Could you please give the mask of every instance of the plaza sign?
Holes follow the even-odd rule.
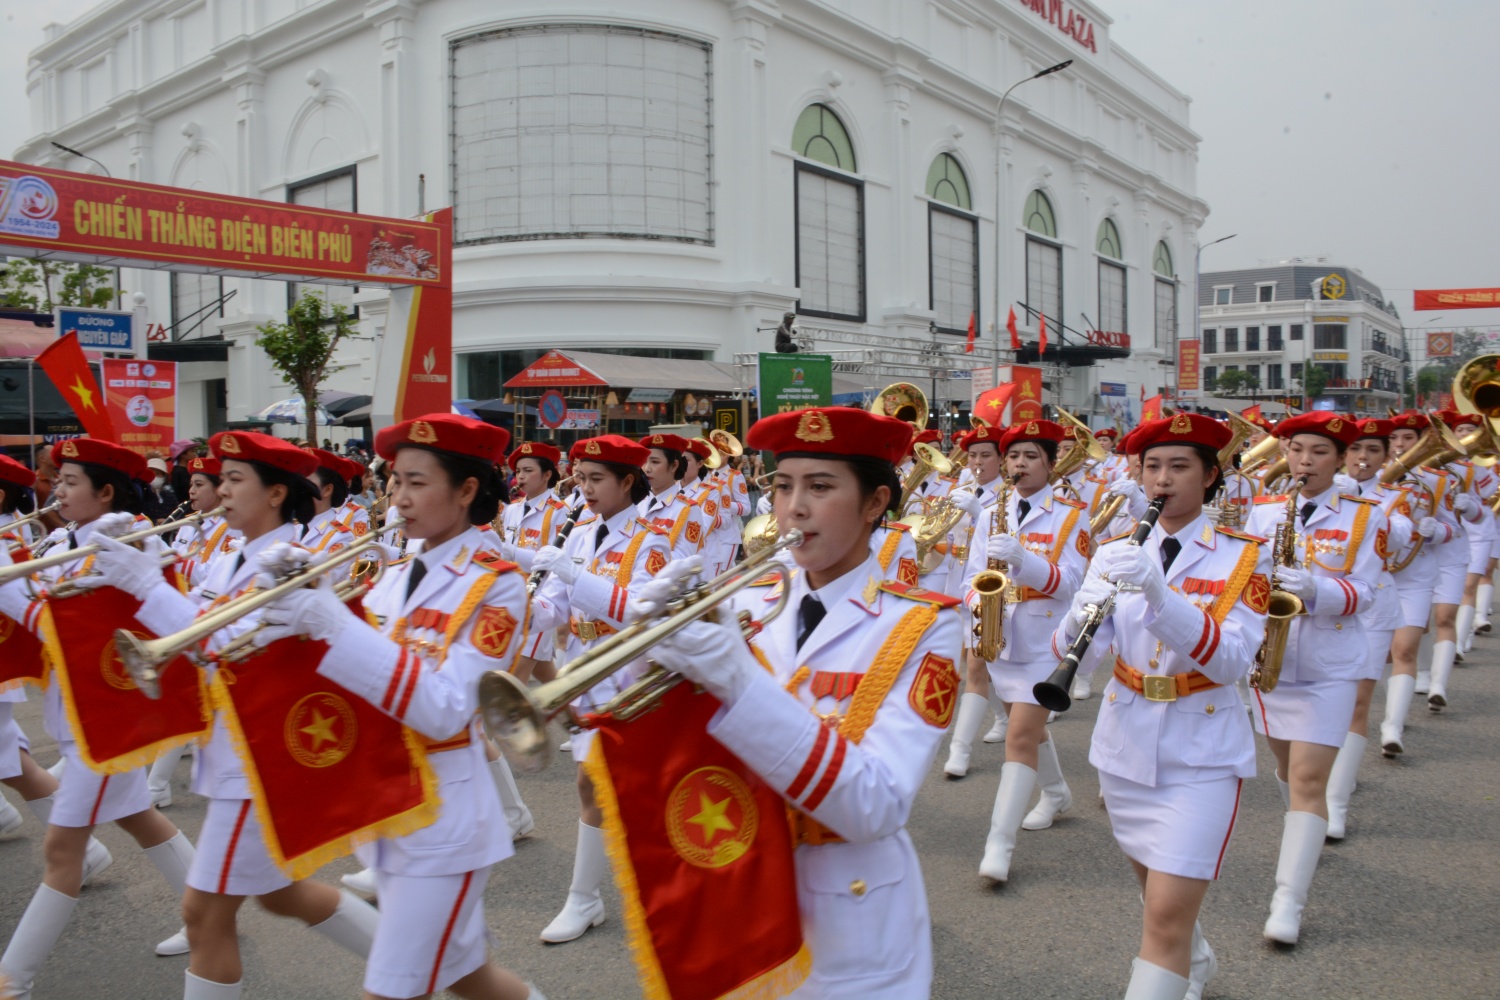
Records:
[[[1079,45],[1092,53],[1097,53],[1093,21],[1063,0],[1019,0],[1022,6],[1030,10],[1037,16],[1051,24]]]

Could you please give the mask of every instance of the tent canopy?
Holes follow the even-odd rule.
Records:
[[[554,351],[549,352],[505,383],[506,389],[565,389],[570,387],[589,388],[631,388],[681,390],[729,395],[741,387],[733,364],[696,360],[668,359],[605,354],[583,351]]]

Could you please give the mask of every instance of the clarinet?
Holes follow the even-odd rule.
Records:
[[[560,530],[553,544],[560,548],[569,536],[582,512],[586,509],[587,504],[581,504],[572,510],[567,520]],[[533,596],[547,575],[545,570],[534,570],[529,576],[526,586],[528,597]]]

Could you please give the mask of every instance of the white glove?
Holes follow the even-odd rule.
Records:
[[[1139,546],[1129,546],[1113,560],[1109,568],[1110,578],[1116,582],[1138,587],[1150,607],[1159,611],[1169,592],[1159,558]]]
[[[986,545],[986,555],[988,559],[999,560],[1008,564],[1013,569],[1019,568],[1026,555],[1026,549],[1014,536],[1005,534],[988,537]]]
[[[1303,599],[1309,605],[1316,597],[1316,580],[1310,571],[1297,567],[1276,567],[1275,572],[1275,585],[1280,589]]]
[[[625,619],[627,623],[660,614],[665,608],[684,588],[685,581],[702,571],[703,561],[701,556],[696,555],[668,562],[656,576],[647,582],[630,589],[631,598],[628,604]]]
[[[43,544],[50,548],[67,543],[69,533],[67,528],[55,528],[46,537]]]
[[[1470,494],[1463,494],[1456,497],[1453,502],[1453,511],[1466,521],[1476,520],[1481,508],[1479,500]]]
[[[1112,482],[1106,490],[1106,494],[1112,496],[1124,496],[1126,500],[1126,509],[1131,518],[1138,519],[1143,516],[1149,504],[1147,500],[1143,489],[1140,484],[1132,480],[1122,478]]]
[[[313,562],[314,553],[307,549],[285,542],[281,542],[269,546],[256,557],[256,574],[254,585],[260,588],[266,588],[274,585],[281,579],[293,573],[300,571]]]
[[[757,515],[766,515],[773,513],[773,506],[771,498],[768,494],[763,494],[757,499],[756,509]]]
[[[113,536],[100,534],[89,540],[100,548],[93,558],[91,573],[82,575],[71,581],[84,590],[110,585],[140,600],[146,600],[157,585],[163,583],[162,562],[167,549],[158,536],[151,536],[144,540],[142,550],[118,541]]]
[[[577,566],[558,546],[548,545],[539,550],[532,564],[533,572],[549,572],[566,584],[572,584],[577,578]]]
[[[1430,540],[1434,538],[1440,529],[1440,523],[1435,517],[1425,516],[1416,524],[1416,533],[1424,539]]]
[[[114,538],[133,531],[136,521],[136,516],[127,512],[117,512],[103,515],[94,522],[94,534]]]
[[[1359,483],[1352,477],[1341,473],[1335,473],[1332,478],[1333,484],[1339,494],[1356,496],[1360,495]]]
[[[1089,616],[1088,605],[1101,606],[1114,592],[1115,586],[1096,574],[1091,573],[1086,576],[1084,583],[1075,594],[1069,610],[1069,633],[1074,636],[1078,635]]]
[[[982,513],[984,508],[981,500],[972,492],[962,491],[949,494],[954,505],[965,513],[973,520],[977,520]]]
[[[649,655],[652,661],[700,685],[726,705],[732,705],[744,691],[755,671],[761,669],[748,648],[737,625],[726,623],[712,623],[700,620],[688,625],[652,648]]]
[[[349,609],[326,587],[308,587],[292,591],[263,609],[261,615],[262,628],[258,630],[253,641],[257,647],[264,647],[284,638],[301,635],[314,640],[333,641],[348,624],[355,620]]]

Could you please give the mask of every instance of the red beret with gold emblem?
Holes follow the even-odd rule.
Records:
[[[932,444],[940,440],[942,435],[940,430],[933,428],[928,428],[913,434],[912,443],[923,443]]]
[[[30,488],[34,485],[36,477],[34,472],[21,463],[5,455],[0,454],[0,483],[25,488]]]
[[[304,478],[311,475],[318,466],[318,459],[307,451],[279,438],[258,432],[226,431],[215,435],[208,441],[212,454],[221,461],[232,460],[257,462]]]
[[[308,452],[314,456],[317,461],[317,467],[326,469],[339,477],[347,480],[350,476],[348,468],[350,463],[336,454],[320,448],[306,448]]]
[[[508,455],[507,463],[511,469],[515,469],[519,460],[525,458],[534,458],[551,462],[555,466],[560,462],[561,452],[557,447],[541,442],[523,442]]]
[[[837,458],[867,457],[887,461],[894,465],[901,462],[910,448],[911,425],[895,418],[847,407],[802,409],[763,417],[750,428],[745,442],[753,448],[769,450],[778,455],[810,455]]]
[[[1226,424],[1202,414],[1179,412],[1172,416],[1146,422],[1138,426],[1129,437],[1129,447],[1133,453],[1143,454],[1153,447],[1169,445],[1201,445],[1217,451],[1226,446],[1233,434]]]
[[[1278,422],[1273,433],[1278,438],[1289,439],[1298,434],[1311,434],[1325,437],[1347,447],[1361,436],[1358,423],[1354,419],[1325,411],[1311,411],[1286,418]]]
[[[710,442],[702,438],[687,439],[684,451],[693,454],[702,461],[708,461],[715,449]]]
[[[129,449],[111,442],[85,437],[58,442],[52,449],[52,461],[59,466],[66,462],[93,464],[120,472],[129,477],[150,484],[155,474],[148,468],[144,457]]]
[[[581,440],[574,444],[570,450],[570,459],[575,462],[582,461],[604,462],[637,467],[642,466],[650,454],[648,448],[619,434],[608,434]]]
[[[1005,454],[1012,445],[1028,441],[1050,441],[1056,443],[1060,442],[1069,435],[1069,430],[1056,422],[1043,419],[1035,419],[1016,423],[1007,428],[1001,436],[999,446],[1000,454]]]
[[[1113,440],[1119,439],[1119,433],[1117,429],[1112,427],[1106,427],[1094,432],[1095,439],[1102,439],[1107,438]]]
[[[1395,425],[1395,421],[1376,418],[1368,418],[1357,421],[1360,438],[1378,438],[1385,439],[1389,437]]]
[[[205,456],[195,456],[187,461],[186,466],[189,474],[201,474],[206,476],[219,477],[223,474],[221,464],[216,458]]]
[[[966,451],[977,443],[993,443],[998,447],[1002,433],[1000,429],[987,424],[982,424],[959,437],[958,442],[962,448]]]
[[[1451,428],[1455,429],[1462,426],[1478,426],[1483,422],[1479,414],[1467,414],[1451,409],[1437,410],[1435,415]]]
[[[680,452],[687,450],[687,439],[679,435],[671,433],[654,433],[642,437],[638,443],[647,448],[657,448]]]
[[[1399,414],[1391,420],[1392,429],[1403,429],[1424,430],[1429,426],[1430,422],[1426,414],[1416,410],[1410,410]]]
[[[442,451],[492,464],[501,460],[510,441],[510,433],[504,429],[473,418],[450,413],[434,413],[383,428],[376,436],[376,453],[383,458],[391,461],[401,447],[413,446]]]

